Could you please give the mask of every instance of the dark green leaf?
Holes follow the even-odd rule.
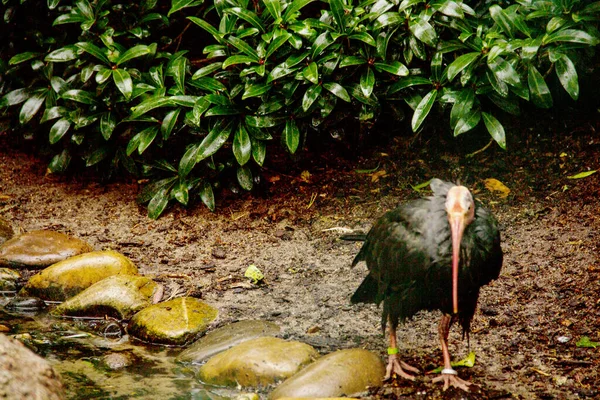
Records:
[[[255,138],[251,138],[252,148],[252,154],[253,158],[255,161],[259,166],[263,166],[264,161],[266,156],[266,145],[263,141],[254,139]]]
[[[318,84],[319,80],[318,66],[317,66],[316,62],[312,62],[306,67],[302,70],[302,76],[309,81],[314,84]]]
[[[413,132],[416,132],[421,126],[423,122],[429,113],[436,99],[438,92],[435,88],[427,94],[421,101],[416,108],[412,118],[411,125]]]
[[[257,116],[247,115],[245,118],[247,125],[258,128],[267,128],[276,126],[284,122],[285,118],[283,117],[267,115],[263,116]]]
[[[452,108],[450,116],[450,125],[454,128],[459,120],[467,118],[472,109],[474,104],[475,94],[472,88],[468,88],[462,90],[458,96]]]
[[[59,106],[55,106],[50,108],[46,108],[42,117],[39,123],[43,123],[63,116],[67,114],[67,109],[64,107]]]
[[[528,71],[528,83],[531,96],[531,99],[535,105],[541,108],[548,108],[552,107],[553,102],[551,94],[549,89],[543,77],[536,68],[532,65],[530,65]]]
[[[93,151],[85,155],[84,160],[85,158],[86,164],[85,162],[86,167],[90,167],[100,162],[110,155],[111,151],[109,146],[104,145],[94,149]]]
[[[463,55],[459,57],[455,60],[448,66],[447,71],[449,81],[452,81],[456,75],[457,75],[476,61],[479,57],[481,53],[477,52],[472,52]]]
[[[169,193],[172,186],[162,188],[156,192],[150,201],[148,205],[148,217],[151,219],[157,219],[162,213],[165,209],[168,204],[169,198]]]
[[[55,50],[48,54],[44,59],[44,61],[49,62],[65,62],[73,60],[77,58],[77,46],[65,46],[65,47]]]
[[[285,31],[282,33],[270,43],[266,51],[265,58],[266,59],[267,59],[279,49],[282,45],[286,43],[291,36],[292,35]]]
[[[520,78],[518,74],[511,64],[503,59],[502,57],[496,57],[492,62],[488,61],[488,66],[494,74],[499,80],[507,83],[514,86],[520,85]]]
[[[25,88],[20,88],[7,93],[0,100],[0,107],[6,107],[16,105],[21,103],[27,100],[30,96],[29,90]]]
[[[372,68],[368,67],[366,71],[361,75],[360,80],[360,86],[361,90],[365,97],[370,97],[374,87],[375,81],[375,77]]]
[[[283,20],[284,22],[288,22],[293,15],[297,12],[299,11],[305,6],[310,3],[314,1],[315,0],[293,0],[290,6],[287,7],[283,16]]]
[[[237,168],[237,179],[239,184],[241,188],[248,191],[252,190],[253,186],[253,180],[252,173],[249,167],[247,166],[241,166]]]
[[[246,64],[254,63],[258,62],[256,58],[245,55],[234,55],[229,57],[223,62],[222,67],[224,69],[228,68],[229,66],[243,63]],[[193,77],[192,77],[192,79],[198,79]]]
[[[437,7],[437,11],[441,12],[441,13],[451,17],[460,18],[460,19],[464,18],[464,12],[461,6],[456,2],[451,0],[447,0],[442,3]]]
[[[491,85],[496,92],[502,97],[507,97],[509,93],[509,89],[507,84],[503,81],[499,80],[495,74],[494,75],[490,70],[486,71],[486,76]]]
[[[470,130],[476,127],[479,122],[481,118],[481,112],[478,110],[472,110],[467,117],[460,119],[457,123],[454,129],[454,136],[457,136]]]
[[[130,60],[144,56],[149,54],[153,54],[156,50],[156,45],[152,46],[152,45],[148,46],[144,45],[137,45],[127,50],[120,55],[114,63],[118,65],[125,63]]]
[[[174,106],[175,104],[171,98],[167,97],[151,97],[136,106],[131,108],[132,113],[131,117],[136,118],[156,108],[167,106]]]
[[[188,82],[194,86],[207,91],[214,92],[223,91],[227,91],[227,88],[219,81],[211,77],[206,76],[195,80]]]
[[[12,57],[8,62],[9,65],[16,65],[30,60],[38,57],[42,54],[41,53],[33,52],[23,52],[25,53],[20,53]]]
[[[379,71],[381,70],[399,76],[409,76],[409,70],[405,65],[398,61],[392,61],[389,63],[382,63],[378,62],[374,63],[375,68]]]
[[[495,92],[489,92],[488,96],[493,103],[506,112],[516,116],[520,115],[520,108],[518,99],[514,95],[510,94],[507,98],[502,97]]]
[[[383,28],[387,26],[392,26],[399,25],[404,22],[404,18],[401,13],[395,12],[388,12],[379,16],[376,20],[374,24],[374,29],[379,29]]]
[[[71,160],[71,157],[68,149],[64,149],[60,154],[55,155],[49,164],[48,169],[53,173],[60,173],[65,172],[69,165]]]
[[[490,14],[492,18],[509,37],[514,37],[513,25],[514,25],[511,21],[509,17],[499,5],[492,5],[489,9]]]
[[[197,163],[198,154],[200,149],[200,143],[195,143],[188,147],[188,148],[182,157],[179,163],[178,173],[180,177],[184,178],[188,175]]]
[[[245,41],[234,36],[227,37],[228,42],[249,57],[254,61],[252,62],[259,63],[259,57],[257,51],[248,45]]]
[[[46,99],[46,93],[41,93],[33,96],[26,100],[20,111],[19,118],[20,124],[25,124],[31,120],[39,110]]]
[[[332,93],[339,98],[347,102],[351,102],[351,100],[350,96],[345,88],[339,84],[334,82],[328,82],[323,84],[323,87],[327,90]]]
[[[193,74],[192,79],[197,79],[207,75],[209,75],[216,71],[220,70],[223,67],[224,63],[220,62],[216,62],[199,69]]]
[[[300,132],[294,120],[287,119],[285,128],[283,132],[282,139],[286,147],[291,154],[294,154],[298,148],[300,140]]]
[[[63,24],[74,23],[78,23],[86,21],[86,18],[78,13],[77,13],[73,11],[71,13],[67,14],[63,14],[56,18],[53,23],[52,25],[54,26]]]
[[[208,210],[214,211],[216,207],[215,203],[214,194],[212,188],[212,187],[209,182],[204,182],[200,191],[200,197],[203,203],[210,209]]]
[[[161,126],[161,132],[163,140],[167,140],[170,136],[174,128],[182,108],[177,108],[172,110],[167,113],[163,119]]]
[[[574,101],[578,99],[579,92],[578,75],[574,64],[571,60],[567,55],[563,55],[560,59],[558,59],[555,65],[556,73],[563,87],[571,97]]]
[[[189,201],[189,191],[186,182],[180,180],[173,188],[171,192],[176,200],[181,204],[185,206],[187,206]]]
[[[97,46],[89,42],[80,42],[75,44],[77,47],[95,57],[101,61],[106,64],[110,64],[110,62],[107,56],[103,50],[102,50]]]
[[[186,57],[178,57],[171,65],[171,69],[170,71],[172,74],[178,89],[181,94],[185,94],[185,77],[187,61]]]
[[[97,100],[95,96],[91,93],[84,90],[73,89],[65,91],[63,94],[62,92],[61,98],[85,104],[90,105],[96,104]]]
[[[245,165],[249,161],[251,154],[251,146],[250,137],[248,133],[243,124],[239,124],[234,137],[232,146],[232,150],[237,161],[240,166]]]
[[[492,137],[498,144],[502,149],[506,149],[506,142],[505,131],[503,127],[497,119],[492,115],[485,112],[481,113],[484,123],[488,131]]]
[[[114,82],[117,87],[127,100],[130,100],[133,90],[133,83],[130,75],[127,71],[123,69],[118,68],[113,70],[112,74]]]
[[[346,33],[345,15],[344,4],[342,0],[329,0],[329,4],[331,12],[336,23],[338,32],[342,33]]]
[[[239,109],[233,106],[218,106],[220,105],[210,108],[205,114],[205,116],[209,117],[210,116],[219,116],[236,115],[240,114],[240,113]]]
[[[115,115],[111,112],[106,112],[101,116],[100,121],[100,129],[101,133],[105,140],[109,140],[115,127],[117,122]]]
[[[66,118],[62,118],[57,121],[54,124],[51,128],[49,134],[49,140],[50,144],[54,144],[58,142],[66,133],[70,129],[71,123]]]
[[[264,0],[264,3],[266,8],[271,15],[274,20],[278,20],[281,16],[281,12],[282,8],[281,0]]]
[[[436,46],[437,38],[437,34],[435,30],[431,24],[421,17],[417,17],[416,19],[409,24],[409,29],[419,40],[428,45],[434,47]]]
[[[187,7],[190,7],[198,5],[202,3],[202,1],[194,0],[172,0],[171,3],[171,7],[167,15],[168,16],[178,11]]]
[[[227,140],[230,135],[232,128],[232,124],[231,122],[223,128],[221,124],[216,125],[202,141],[197,155],[196,161],[199,162],[212,155],[218,151]]]
[[[556,42],[565,42],[580,43],[589,45],[594,46],[600,41],[595,37],[582,30],[570,29],[563,29],[565,30],[560,30],[549,35],[547,35],[543,41],[543,44],[548,44]]]
[[[260,19],[254,12],[244,9],[240,7],[234,7],[224,10],[224,11],[231,14],[235,15],[240,18],[244,20],[256,28],[261,32],[265,33],[265,28]]]
[[[242,100],[253,97],[256,97],[261,96],[266,93],[271,89],[272,85],[270,84],[259,83],[257,84],[249,85],[244,92],[242,96]]]
[[[138,149],[138,154],[142,155],[141,154],[147,149],[157,136],[159,128],[156,126],[151,126],[141,131],[138,135],[140,135]]]
[[[342,59],[339,66],[341,68],[354,65],[361,65],[367,63],[367,61],[365,58],[357,56],[347,56]]]
[[[95,79],[97,84],[100,85],[107,81],[112,75],[112,70],[108,68],[104,67],[100,68],[96,75]]]
[[[320,85],[311,85],[306,91],[303,97],[302,103],[302,107],[305,112],[307,111],[318,98],[322,90],[322,86]]]
[[[360,33],[353,34],[349,36],[349,39],[352,39],[359,40],[373,47],[377,47],[377,44],[374,38],[369,33],[365,32],[358,32]]]
[[[318,36],[315,40],[312,46],[312,53],[311,58],[314,59],[320,55],[326,48],[335,42],[335,41],[327,30]]]

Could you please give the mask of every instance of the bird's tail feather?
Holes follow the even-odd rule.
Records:
[[[351,303],[377,303],[378,286],[378,282],[369,274],[363,281],[355,292],[351,298]]]

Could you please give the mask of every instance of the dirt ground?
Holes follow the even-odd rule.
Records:
[[[220,309],[220,324],[240,319],[259,318],[271,320],[282,326],[287,337],[308,342],[324,353],[343,348],[362,346],[383,355],[387,345],[380,328],[380,311],[375,305],[351,305],[349,299],[367,272],[364,263],[351,270],[350,265],[361,244],[337,239],[345,229],[367,230],[376,218],[405,199],[421,195],[410,187],[434,177],[451,180],[460,179],[496,214],[501,226],[505,262],[500,278],[482,290],[469,347],[477,354],[474,368],[461,368],[458,374],[480,386],[470,395],[453,389],[444,392],[426,376],[413,383],[400,380],[372,393],[373,398],[482,399],[553,399],[600,398],[600,349],[575,346],[583,335],[600,342],[600,172],[583,179],[566,179],[570,175],[600,167],[600,125],[587,124],[564,125],[564,134],[550,132],[544,136],[527,129],[513,136],[508,153],[492,147],[469,158],[464,155],[475,150],[460,141],[422,137],[397,137],[381,148],[374,147],[363,157],[331,157],[327,149],[294,163],[275,161],[264,170],[264,195],[223,193],[215,214],[198,204],[189,208],[172,207],[157,221],[148,220],[145,208],[133,202],[142,185],[132,180],[101,184],[82,178],[46,175],[46,161],[9,144],[9,137],[0,135],[0,214],[18,230],[53,229],[85,239],[97,249],[113,249],[126,254],[146,274],[165,284],[167,296],[196,295]],[[399,348],[405,360],[425,372],[442,364],[437,337],[438,313],[421,313],[399,329]],[[470,349],[456,327],[450,337],[450,350],[456,360],[465,357]],[[512,190],[506,198],[484,188],[484,178],[496,178]],[[245,269],[253,263],[265,274],[265,283],[254,286],[244,276]]]

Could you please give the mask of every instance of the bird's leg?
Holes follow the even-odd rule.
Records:
[[[469,391],[469,387],[472,383],[461,379],[457,376],[457,372],[452,368],[450,356],[448,348],[448,335],[454,318],[450,315],[444,314],[440,322],[438,331],[442,349],[444,361],[444,368],[442,371],[441,375],[433,379],[432,382],[443,382],[444,384],[443,390],[445,390],[452,386],[456,387],[468,392]]]
[[[397,347],[397,335],[396,337],[397,322],[395,323],[388,317],[389,335],[389,341],[390,345],[388,349],[388,362],[384,379],[384,381],[391,379],[394,373],[395,374],[400,377],[411,380],[415,380],[414,376],[404,371],[406,370],[417,374],[419,370],[400,360]]]

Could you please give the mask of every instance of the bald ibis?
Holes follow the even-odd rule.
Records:
[[[348,235],[345,239],[365,241],[354,260],[352,266],[361,261],[366,261],[369,273],[350,299],[352,303],[383,303],[382,327],[384,331],[389,323],[389,357],[385,379],[390,379],[393,374],[414,381],[417,369],[401,361],[398,354],[396,331],[399,320],[403,321],[421,310],[441,310],[443,314],[438,329],[443,355],[444,366],[440,376],[434,378],[432,382],[443,382],[445,391],[450,385],[469,392],[470,382],[460,379],[452,367],[448,346],[448,336],[452,323],[459,322],[464,332],[468,335],[478,299],[480,288],[499,276],[503,259],[497,222],[490,212],[475,201],[468,188],[434,178],[430,185],[433,192],[432,196],[408,202],[382,216],[364,237]]]

